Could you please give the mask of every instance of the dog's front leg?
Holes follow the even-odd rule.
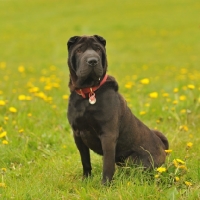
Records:
[[[103,153],[103,175],[102,184],[106,184],[106,183],[111,181],[113,177],[115,169],[115,155],[116,139],[108,135],[101,135],[101,142]]]
[[[91,171],[92,169],[90,159],[90,154],[89,149],[83,142],[81,137],[74,134],[74,139],[77,147],[80,153],[83,169],[83,178],[85,178],[91,175]]]

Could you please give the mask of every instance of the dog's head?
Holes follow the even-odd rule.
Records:
[[[70,74],[70,81],[69,85],[71,90],[78,88],[90,87],[99,85],[100,82],[103,78],[106,72],[107,68],[106,50],[105,49],[106,41],[103,37],[96,35],[92,36],[75,36],[70,38],[67,44],[68,48],[68,63]]]

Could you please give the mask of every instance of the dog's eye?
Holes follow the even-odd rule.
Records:
[[[96,50],[97,52],[101,52],[101,51],[100,47],[97,47]]]
[[[76,53],[81,53],[82,52],[80,48],[78,48],[77,50],[76,48]]]

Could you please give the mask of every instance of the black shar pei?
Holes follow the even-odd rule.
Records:
[[[120,165],[128,158],[138,165],[142,164],[146,169],[157,167],[161,165],[165,162],[166,154],[165,150],[168,150],[168,140],[163,134],[158,131],[150,129],[137,118],[132,113],[125,100],[118,92],[118,85],[115,78],[106,74],[107,68],[107,62],[105,46],[106,46],[106,41],[103,37],[96,35],[92,36],[75,36],[70,38],[67,44],[68,46],[68,63],[70,75],[69,87],[71,93],[68,106],[68,119],[73,131],[75,142],[80,153],[83,169],[83,177],[87,177],[91,175],[90,149],[98,154],[103,155],[103,174],[102,183],[104,184],[111,181],[113,177],[115,169],[115,163]]]

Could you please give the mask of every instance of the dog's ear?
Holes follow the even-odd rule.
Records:
[[[68,49],[69,51],[70,46],[74,44],[78,39],[79,38],[81,37],[78,36],[74,36],[70,38],[67,43]]]
[[[94,35],[95,38],[102,44],[104,45],[102,46],[106,46],[106,40],[102,37],[98,35]]]

